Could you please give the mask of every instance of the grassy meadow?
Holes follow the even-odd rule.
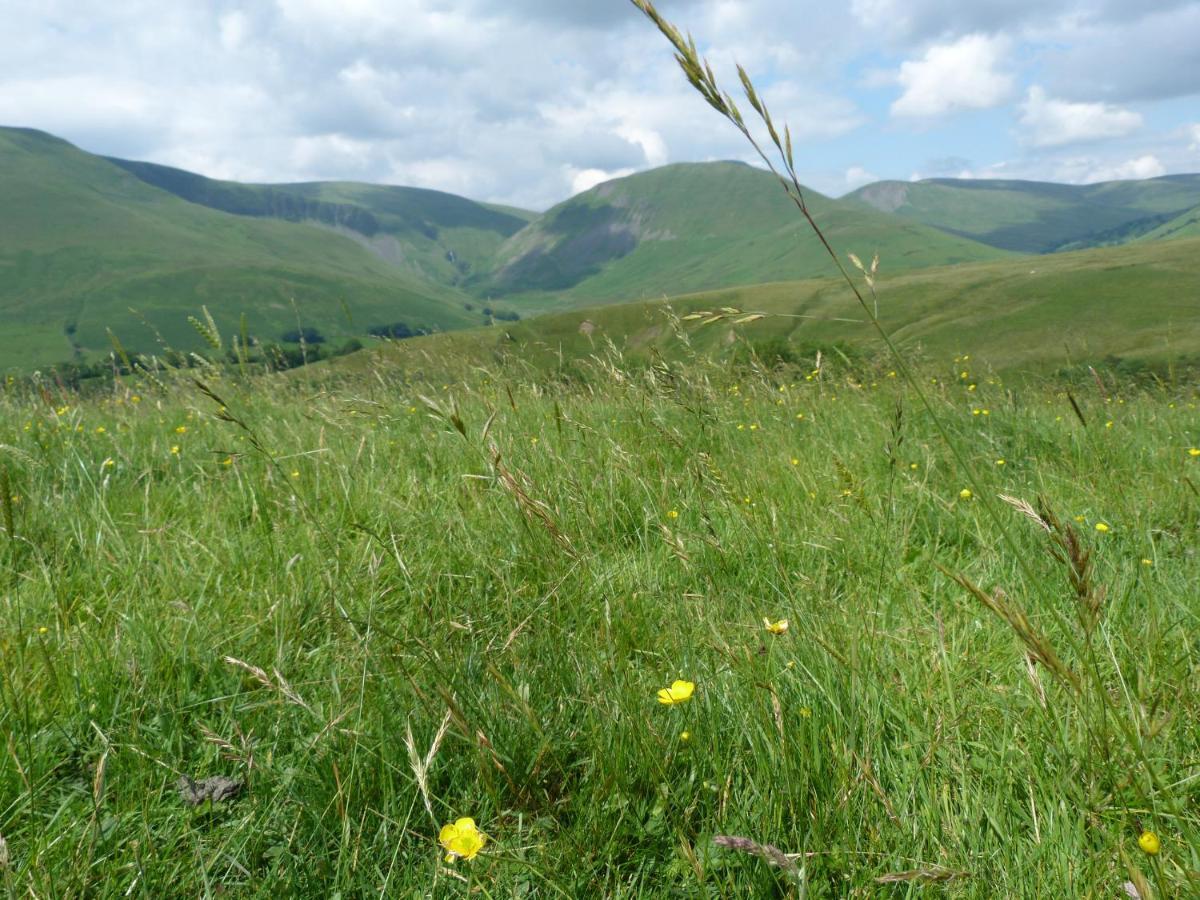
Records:
[[[488,368],[432,351],[416,364],[377,356],[356,372],[323,366],[279,376],[151,383],[125,379],[85,398],[44,383],[12,382],[0,397],[0,690],[0,877],[10,895],[38,897],[580,897],[1117,897],[1127,881],[1145,897],[1195,896],[1200,889],[1197,511],[1200,507],[1200,431],[1195,388],[1167,382],[1146,390],[1104,380],[1070,397],[1052,384],[1011,384],[962,355],[931,360],[918,377],[929,407],[889,367],[831,361],[781,368],[711,362],[680,337],[679,357],[637,367],[601,350],[559,379],[514,360]],[[232,799],[185,805],[176,782],[222,775],[244,784]],[[487,837],[477,856],[447,860],[442,827],[468,816]],[[690,699],[664,704],[658,694],[679,679],[695,685]]]

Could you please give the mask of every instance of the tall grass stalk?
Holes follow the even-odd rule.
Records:
[[[1101,614],[1101,597],[1091,612],[1093,619],[1080,641],[1056,607],[1054,594],[1029,564],[1003,515],[1002,508],[987,491],[964,446],[954,438],[917,377],[879,317],[875,278],[879,261],[877,255],[869,269],[852,253],[847,257],[860,272],[872,298],[870,304],[810,210],[795,167],[790,127],[779,129],[744,66],[736,66],[744,96],[768,134],[775,155],[773,159],[747,123],[734,98],[721,88],[710,64],[699,53],[693,38],[684,34],[658,12],[652,0],[631,0],[671,43],[683,75],[706,102],[740,132],[780,184],[827,253],[838,274],[854,296],[902,376],[927,412],[967,482],[982,502],[990,521],[1022,572],[1027,586],[1045,599],[1044,609],[1056,619],[1060,634],[1071,646],[1075,656],[1083,660],[1091,693],[1083,698],[1079,678],[1056,657],[1047,640],[1030,624],[1024,613],[1000,592],[990,596],[962,576],[953,576],[986,606],[1011,625],[1016,633],[1048,670],[1072,689],[1068,693],[1085,717],[1099,711],[1098,727],[1102,745],[1113,727],[1139,760],[1150,785],[1141,792],[1148,803],[1157,793],[1176,813],[1180,806],[1163,781],[1146,748],[1140,729],[1125,717],[1113,697],[1096,659],[1091,630]],[[763,316],[759,314],[728,310],[735,324],[746,324]],[[1060,558],[1076,578],[1080,574],[1073,566],[1077,559]],[[711,323],[729,316],[718,314],[703,321]],[[1070,401],[1082,420],[1075,398]],[[1069,530],[1057,533],[1071,537]]]

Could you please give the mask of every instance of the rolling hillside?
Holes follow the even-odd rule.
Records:
[[[1191,237],[1200,237],[1200,205],[1198,205],[1187,211],[1138,239],[1140,240],[1162,240]]]
[[[554,304],[630,300],[709,288],[748,284],[829,272],[831,263],[771,174],[740,163],[676,164],[602,184],[551,209],[499,248],[490,275],[474,283],[475,291],[510,296],[514,302],[541,304],[551,295]],[[1004,252],[918,224],[810,192],[810,206],[835,244],[867,258],[877,251],[890,271],[1000,258]]]
[[[610,181],[538,215],[429,190],[339,182],[255,186],[219,181],[172,168],[95,156],[40,131],[0,128],[0,358],[6,371],[107,355],[110,328],[131,351],[153,352],[164,343],[187,350],[200,344],[187,319],[205,305],[228,334],[244,315],[251,335],[271,341],[300,326],[315,328],[332,341],[365,336],[373,326],[403,323],[411,330],[469,329],[508,309],[528,314],[615,303],[636,304],[603,316],[610,324],[645,315],[643,301],[717,289],[727,305],[794,304],[801,314],[823,317],[788,338],[842,339],[843,327],[825,331],[824,282],[792,280],[829,275],[832,265],[771,175],[739,163],[678,164]],[[1200,343],[1184,324],[1195,303],[1196,268],[1180,255],[1195,251],[1200,219],[1200,175],[1077,187],[1019,182],[879,183],[838,201],[810,192],[810,206],[836,248],[867,258],[878,252],[893,308],[903,310],[902,335],[944,346],[942,325],[988,345],[1009,345],[1018,359],[1072,332],[1105,346],[1150,348],[1178,331],[1186,348]],[[1127,251],[1018,258],[1013,251],[1132,241]],[[506,329],[515,334],[554,335],[553,320]],[[469,340],[497,341],[498,331]],[[775,321],[752,329],[780,330]]]
[[[1124,243],[1150,233],[1200,202],[1200,175],[1177,175],[1145,180],[1076,185],[1004,180],[933,179],[916,182],[883,181],[860,188],[843,199],[858,206],[889,213],[999,248],[1026,253],[1044,253]]]
[[[194,203],[238,215],[310,222],[329,226],[363,244],[387,262],[443,284],[454,285],[463,282],[491,257],[501,243],[536,217],[535,213],[478,203],[456,195],[425,189],[345,182],[258,185],[221,181],[156,164],[110,159],[145,182]]]
[[[157,350],[156,330],[170,344],[186,348],[198,344],[186,318],[205,305],[228,332],[245,313],[250,333],[273,340],[298,322],[317,328],[331,339],[364,333],[370,325],[406,321],[415,327],[451,328],[479,322],[479,316],[464,310],[462,296],[450,288],[408,274],[349,239],[313,225],[231,215],[191,203],[149,185],[115,165],[40,131],[0,128],[0,321],[4,326],[0,349],[4,368],[41,366],[110,350],[107,328],[112,328],[126,346],[141,351]]]
[[[1195,365],[1200,355],[1200,237],[916,271],[883,277],[879,285],[879,315],[906,354],[950,366],[955,355],[970,353],[975,370],[986,367],[1002,371],[1052,370],[1067,364],[1098,362],[1113,356],[1146,362],[1186,359]],[[743,337],[765,353],[784,353],[800,359],[838,347],[880,357],[880,343],[843,283],[831,278],[759,285],[546,315],[501,329],[475,330],[405,341],[380,351],[400,362],[428,372],[431,359],[453,366],[511,355],[548,371],[592,357],[611,339],[627,358],[648,358],[651,352],[668,356],[697,351],[719,355],[736,351]],[[725,306],[774,315],[770,318],[740,327],[685,325],[690,336],[687,347],[666,321],[667,305],[678,315]],[[362,353],[335,363],[352,368],[369,362]]]

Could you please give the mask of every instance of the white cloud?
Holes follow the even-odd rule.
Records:
[[[881,180],[878,176],[870,172],[864,168],[856,165],[847,169],[845,173],[845,184],[848,190],[852,190],[861,186]]]
[[[219,17],[218,24],[221,46],[228,51],[234,51],[240,49],[248,37],[250,30],[250,21],[246,14],[240,11],[232,11]]]
[[[1190,133],[1191,142],[1189,146],[1189,151],[1200,153],[1200,123],[1197,123],[1190,126],[1188,130]]]
[[[579,194],[607,181],[633,174],[635,170],[630,168],[620,169],[611,172],[600,169],[592,169],[576,170],[568,167],[568,174],[570,181],[572,195]]]
[[[661,37],[626,0],[194,0],[185,4],[152,0],[46,0],[36,3],[0,0],[0,123],[45,128],[93,152],[166,163],[223,178],[266,182],[350,178],[444,189],[483,199],[544,209],[592,180],[680,160],[749,159],[748,147],[687,87]],[[1055,177],[1057,152],[1020,153],[1004,126],[1021,108],[978,117],[979,128],[903,134],[884,156],[869,153],[845,136],[887,117],[873,112],[879,87],[894,90],[896,121],[926,119],[1028,99],[1012,87],[1035,67],[1048,104],[1123,103],[1123,97],[1196,95],[1200,74],[1194,38],[1200,25],[1200,0],[852,0],[849,4],[764,0],[658,0],[664,14],[694,34],[726,87],[736,92],[735,58],[747,64],[777,119],[790,123],[802,176],[830,194],[844,191],[851,162],[887,178],[917,170],[937,176],[986,171],[986,159],[1012,158],[1024,177]],[[1187,100],[1154,115],[1165,131],[1115,150],[1097,143],[1076,175],[1153,154],[1169,172],[1196,168],[1200,137],[1187,129],[1197,116]],[[902,59],[881,83],[865,67]],[[962,165],[934,162],[950,156],[963,156]]]
[[[985,109],[1001,104],[1011,94],[1014,78],[1000,68],[1009,49],[1009,41],[1001,36],[969,34],[951,43],[934,45],[927,50],[922,58],[903,62],[895,78],[905,91],[891,106],[891,114],[898,117],[931,118],[960,110]]]
[[[1021,105],[1020,125],[1024,132],[1024,139],[1034,147],[1055,147],[1075,143],[1127,136],[1141,128],[1143,121],[1141,114],[1104,103],[1071,102],[1048,97],[1043,87],[1035,85],[1029,89],[1026,99]]]
[[[1156,155],[1145,154],[1140,156],[1117,162],[1096,159],[1092,157],[1074,157],[1061,160],[1056,163],[1054,175],[1057,180],[1072,183],[1090,183],[1123,180],[1138,180],[1158,177],[1167,174],[1166,167]]]

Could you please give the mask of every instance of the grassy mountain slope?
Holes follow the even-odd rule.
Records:
[[[455,291],[406,275],[351,240],[310,225],[235,216],[191,204],[147,184],[109,162],[41,132],[0,128],[0,321],[4,322],[3,357],[5,368],[43,365],[109,349],[106,327],[112,327],[126,345],[139,350],[154,350],[156,328],[172,346],[194,347],[197,337],[185,319],[205,303],[222,326],[231,330],[244,312],[252,334],[273,339],[300,320],[332,337],[362,333],[371,325],[403,320],[417,326],[448,328],[473,322]],[[134,307],[153,327],[143,325],[130,311]]]
[[[1200,201],[1200,175],[1177,175],[1145,180],[1076,185],[1006,180],[931,179],[914,183],[887,181],[865,186],[843,198],[857,205],[890,213],[1000,248],[1021,252],[1041,253],[1123,243],[1150,232]]]
[[[948,363],[954,355],[969,353],[977,363],[1003,370],[1054,368],[1068,362],[1100,360],[1111,355],[1150,361],[1200,356],[1200,319],[1194,314],[1200,301],[1200,239],[1193,238],[917,271],[881,277],[879,315],[905,352]],[[678,315],[725,306],[780,315],[737,328],[720,325],[689,329],[692,348],[725,353],[744,337],[756,345],[803,355],[840,346],[879,351],[878,341],[844,284],[831,279],[775,283],[548,315],[503,329],[478,330],[433,336],[389,347],[385,352],[410,360],[492,359],[499,355],[517,357],[539,367],[556,368],[563,358],[585,358],[598,351],[609,337],[628,355],[683,353],[684,346],[665,318],[667,302]],[[353,367],[367,361],[359,354],[338,363]]]
[[[476,285],[477,290],[532,299],[555,291],[574,303],[644,298],[714,287],[753,283],[829,271],[831,265],[817,241],[806,229],[772,175],[739,163],[675,164],[602,184],[557,206],[510,239],[497,253],[492,273]],[[905,220],[827,198],[810,192],[809,203],[834,242],[867,258],[878,251],[892,270],[998,258],[1005,255],[995,249]]]
[[[144,181],[191,202],[239,215],[312,222],[334,227],[357,240],[390,263],[444,284],[456,284],[473,273],[506,239],[526,225],[536,214],[483,204],[443,192],[415,188],[340,182],[257,185],[223,181],[156,164],[113,159],[115,163]]]
[[[1140,240],[1158,240],[1191,237],[1200,237],[1200,205],[1198,205],[1187,211],[1138,239]]]

